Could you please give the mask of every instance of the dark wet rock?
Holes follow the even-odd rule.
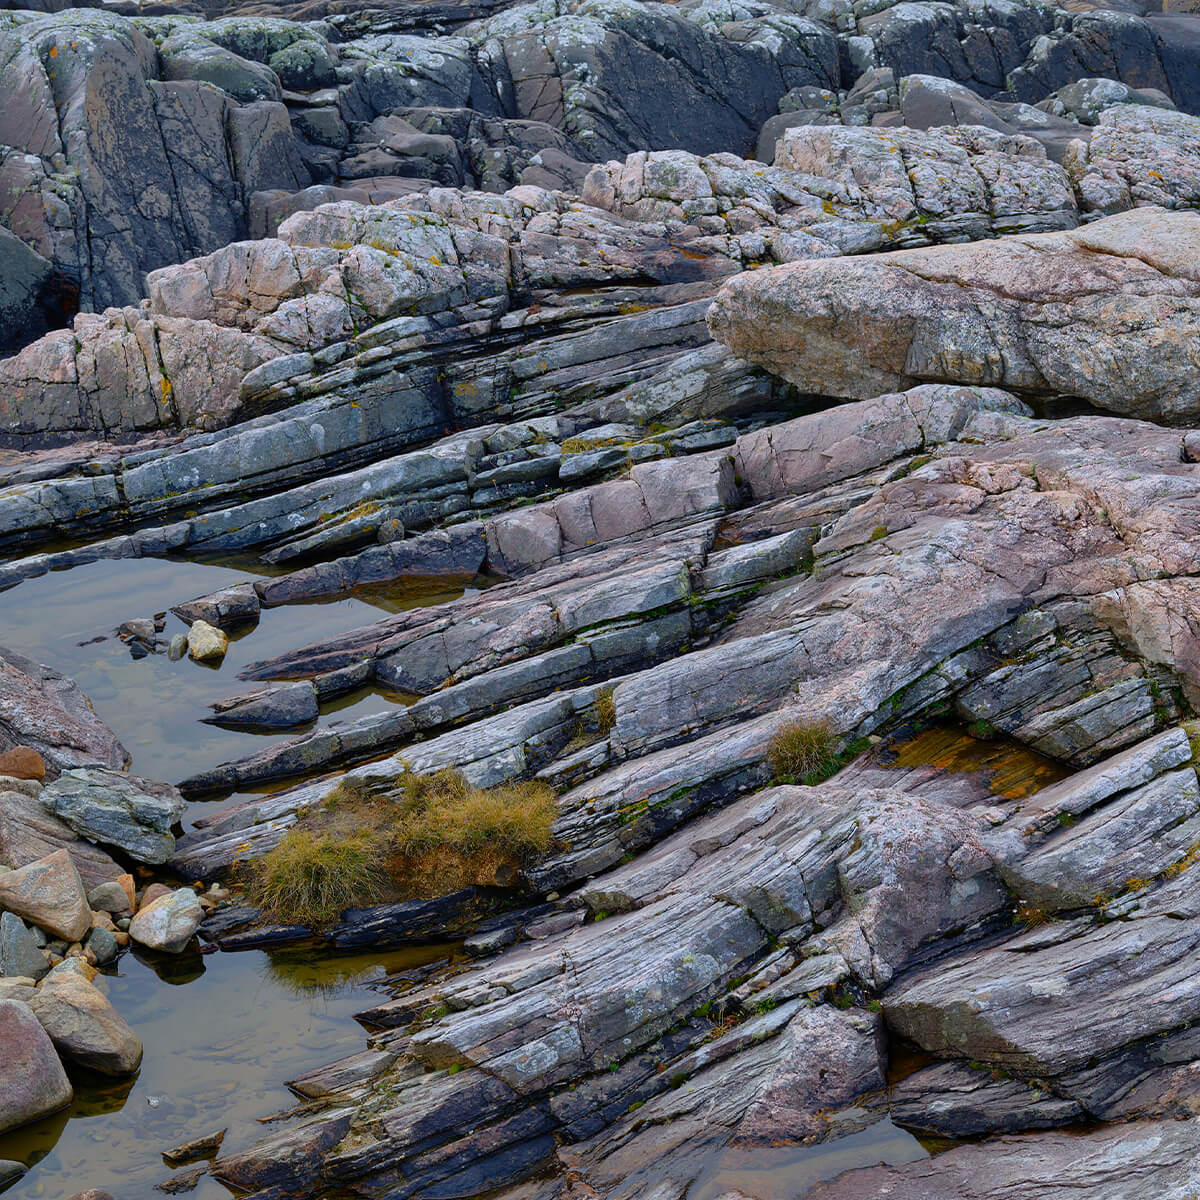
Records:
[[[118,848],[141,863],[164,863],[174,851],[175,841],[172,830],[179,825],[186,804],[176,789],[170,785],[100,768],[73,768],[63,772],[58,780],[43,789],[40,798],[47,811],[60,818],[77,833],[102,844]]]
[[[210,595],[173,607],[171,611],[189,624],[202,619],[220,628],[227,629],[245,623],[257,621],[260,609],[258,593],[250,583],[228,587]]]
[[[4,1051],[6,1067],[6,1084],[0,1096],[0,1128],[6,1131],[59,1111],[72,1101],[73,1090],[52,1043],[27,1004],[13,1000],[0,998],[0,1044]]]
[[[232,727],[287,728],[310,723],[319,713],[317,691],[311,682],[297,681],[235,697],[214,704],[214,716],[205,719],[217,724]]]
[[[213,1133],[202,1135],[163,1152],[163,1157],[171,1166],[187,1164],[200,1158],[212,1157],[218,1152],[227,1131],[223,1129]]]
[[[981,1134],[1006,1133],[1076,1124],[1084,1119],[1084,1109],[1074,1100],[1063,1098],[1042,1089],[1035,1083],[951,1062],[921,1069],[892,1088],[888,1112],[895,1122],[907,1128],[943,1137],[960,1138]]]

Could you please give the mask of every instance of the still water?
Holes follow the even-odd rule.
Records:
[[[162,645],[188,626],[169,612],[170,607],[231,584],[261,576],[261,569],[153,559],[96,562],[29,580],[0,594],[0,643],[76,678],[100,716],[131,752],[133,773],[175,783],[199,771],[296,735],[301,729],[266,734],[231,730],[201,723],[213,702],[263,686],[236,677],[249,664],[384,618],[390,612],[442,603],[478,589],[435,580],[391,584],[340,599],[264,610],[258,624],[232,631],[229,650],[217,668],[186,658],[171,663],[164,652],[138,658],[115,635],[122,621],[168,611]],[[388,709],[402,700],[397,696],[369,687],[326,705],[319,722],[325,725]]]
[[[447,957],[451,946],[337,957],[293,951],[158,957],[153,964],[135,954],[122,955],[114,974],[97,978],[110,1000],[143,1041],[145,1054],[140,1072],[134,1081],[105,1081],[75,1076],[76,1102],[61,1114],[0,1136],[0,1157],[29,1163],[33,1168],[5,1194],[5,1200],[60,1200],[86,1188],[103,1188],[120,1200],[162,1200],[154,1186],[175,1174],[161,1159],[161,1151],[228,1126],[222,1152],[237,1151],[271,1131],[257,1119],[291,1107],[298,1101],[283,1081],[365,1048],[365,1035],[352,1014],[380,1001],[382,982],[389,974]],[[230,1192],[207,1175],[188,1196],[196,1200],[229,1200]]]
[[[364,1032],[351,1016],[379,1001],[378,982],[389,973],[446,956],[443,947],[354,956],[251,952],[148,959],[127,953],[99,984],[144,1043],[144,1062],[136,1080],[117,1083],[79,1077],[75,1104],[59,1115],[0,1137],[0,1157],[24,1161],[34,1168],[5,1194],[7,1200],[59,1200],[87,1187],[104,1188],[121,1200],[159,1200],[154,1185],[171,1176],[160,1151],[228,1125],[224,1150],[234,1150],[266,1132],[257,1119],[296,1102],[283,1081],[364,1047]],[[133,772],[172,782],[295,733],[259,734],[226,730],[200,722],[213,701],[256,686],[235,678],[244,665],[382,618],[389,612],[443,602],[463,594],[463,587],[439,582],[398,585],[339,600],[265,610],[259,623],[238,632],[218,669],[157,654],[137,658],[115,635],[120,622],[169,610],[171,606],[262,573],[252,567],[143,559],[98,562],[32,579],[0,594],[0,643],[75,677],[99,714],[131,752]],[[319,722],[327,724],[386,709],[402,699],[366,688],[325,708]],[[207,1177],[190,1196],[197,1200],[228,1200],[227,1190]],[[187,626],[169,613],[162,642]],[[192,804],[187,821],[215,808],[212,801]]]

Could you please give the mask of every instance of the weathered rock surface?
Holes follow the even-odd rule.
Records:
[[[182,782],[189,794],[244,793],[205,814],[173,848],[178,795],[137,779],[68,683],[14,658],[0,694],[0,752],[24,745],[44,757],[49,785],[9,779],[0,798],[1,888],[48,856],[87,887],[78,947],[4,914],[0,967],[22,971],[66,953],[43,981],[7,978],[0,995],[39,1007],[65,1053],[118,1074],[141,1052],[90,979],[130,938],[152,951],[265,947],[314,934],[158,881],[142,889],[89,840],[206,879],[269,850],[344,777],[395,799],[407,773],[455,767],[481,787],[537,776],[559,793],[552,850],[509,882],[348,911],[321,935],[336,949],[464,937],[469,959],[392,976],[368,1013],[369,1047],[295,1080],[304,1108],[256,1146],[239,1136],[210,1172],[237,1190],[281,1197],[505,1194],[505,1200],[677,1200],[699,1193],[768,1200],[774,1158],[811,1173],[784,1186],[834,1194],[1184,1196],[1195,1190],[1197,856],[1200,798],[1191,740],[1200,698],[1200,439],[1143,421],[1086,414],[1088,405],[1185,426],[1194,415],[1200,44],[1195,14],[981,3],[572,0],[254,5],[180,1],[171,11],[12,12],[0,21],[0,60],[18,84],[0,116],[0,339],[22,348],[0,366],[0,537],[0,588],[100,559],[202,555],[264,569],[196,600],[193,587],[160,601],[218,646],[235,623],[264,649],[201,718],[251,731],[297,729]],[[775,739],[795,721],[825,726],[831,779],[779,786]],[[276,641],[306,601],[378,602],[379,621]],[[118,634],[145,669],[164,667],[166,615],[132,600]],[[916,1152],[901,1129],[990,1140],[909,1166],[834,1172]],[[901,1037],[931,1059],[890,1087]],[[179,665],[181,688],[220,678]],[[1088,1124],[1086,1137],[1029,1132]]]
[[[741,356],[768,368],[808,391],[861,396],[929,380],[965,380],[1037,396],[1071,395],[1120,413],[1177,421],[1196,415],[1196,372],[1190,353],[1199,295],[1186,248],[1200,241],[1200,217],[1146,208],[1074,230],[969,246],[895,252],[857,261],[834,260],[799,263],[740,276],[723,287],[708,315],[713,334]]]
[[[179,823],[187,805],[173,786],[101,768],[74,768],[63,772],[57,780],[42,790],[40,800],[47,810],[62,820],[77,833],[94,841],[122,850],[141,863],[164,863],[174,851],[175,841],[172,831]]]
[[[4,1053],[4,1087],[0,1092],[0,1130],[5,1131],[51,1114],[65,1107],[73,1099],[73,1090],[51,1041],[27,1004],[9,999],[0,999],[0,1045]]]
[[[20,745],[35,749],[55,774],[63,768],[98,763],[119,769],[128,764],[128,754],[110,730],[101,723],[87,698],[74,681],[13,651],[0,650],[0,734],[5,750]]]
[[[929,1160],[895,1168],[879,1167],[848,1172],[832,1183],[818,1185],[810,1194],[814,1200],[856,1200],[863,1196],[885,1195],[896,1200],[1011,1200],[1024,1197],[1048,1200],[1066,1194],[1097,1200],[1120,1194],[1121,1190],[1182,1200],[1195,1189],[1200,1172],[1197,1162],[1196,1121],[1137,1123],[1084,1134],[1046,1134],[990,1141],[984,1145],[958,1147]]]
[[[61,849],[37,861],[16,869],[0,872],[0,907],[39,926],[48,932],[69,942],[80,940],[91,927],[91,914],[83,884],[67,850]]]
[[[41,786],[33,781],[2,780],[0,784],[0,861],[14,867],[23,867],[42,859],[60,849],[65,849],[86,887],[90,889],[117,879],[123,870],[105,851],[78,837],[68,825],[48,813],[41,802]]]

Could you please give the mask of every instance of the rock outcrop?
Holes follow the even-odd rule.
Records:
[[[1145,208],[1072,231],[1012,238],[994,243],[895,252],[858,261],[832,260],[798,263],[737,277],[721,290],[708,317],[713,334],[740,356],[774,371],[807,392],[859,396],[925,381],[959,380],[1009,388],[1031,397],[1075,396],[1115,412],[1179,422],[1196,415],[1198,382],[1191,352],[1199,301],[1188,249],[1200,243],[1200,218]]]
[[[364,1047],[290,1081],[302,1103],[263,1128],[191,1143],[212,1158],[163,1184],[178,1192],[204,1176],[261,1197],[496,1195],[504,1200],[768,1200],[771,1196],[1188,1197],[1197,1190],[1200,817],[1200,385],[1200,16],[1039,3],[807,0],[555,0],[396,4],[117,0],[100,8],[0,13],[0,57],[11,85],[0,119],[0,599],[21,646],[62,666],[89,643],[37,626],[42,595],[119,569],[133,598],[95,644],[122,657],[116,688],[146,672],[196,705],[186,780],[148,781],[74,683],[27,656],[0,652],[0,861],[0,1058],[29,1076],[0,1097],[0,1128],[41,1117],[71,1096],[60,1063],[120,1079],[138,1071],[143,1046],[95,974],[130,947],[174,981],[239,949],[461,943],[461,954],[375,981]],[[382,819],[372,862],[395,888],[331,905],[324,924],[249,905],[256,863],[297,832],[417,805],[413,776],[445,769],[479,789],[536,782],[550,827],[534,854],[412,884]],[[213,583],[141,590],[147,557],[225,567]],[[926,1158],[923,1136],[964,1143]]]

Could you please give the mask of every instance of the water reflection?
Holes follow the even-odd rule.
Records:
[[[76,1097],[70,1109],[28,1127],[0,1135],[0,1157],[29,1163],[33,1169],[4,1195],[7,1200],[60,1200],[88,1187],[104,1188],[121,1200],[161,1200],[155,1185],[173,1174],[160,1158],[162,1150],[228,1126],[223,1151],[238,1150],[262,1135],[261,1116],[291,1107],[297,1100],[281,1081],[363,1049],[363,1033],[352,1014],[380,1000],[380,983],[394,975],[447,957],[455,948],[444,946],[325,958],[308,952],[189,955],[180,958],[123,956],[115,974],[98,978],[110,999],[145,1043],[145,1057],[138,1077],[120,1082],[75,1075]],[[229,1200],[228,1191],[207,1177],[189,1195],[195,1200]]]
[[[927,1156],[927,1151],[915,1137],[884,1118],[843,1137],[814,1145],[774,1146],[723,1150],[688,1190],[688,1200],[715,1200],[731,1192],[744,1191],[764,1200],[800,1200],[816,1183],[831,1179],[851,1169],[882,1164],[901,1165]]]
[[[264,610],[259,623],[231,631],[230,650],[219,664],[200,664],[187,658],[171,663],[164,653],[140,655],[114,635],[121,622],[169,610],[170,606],[264,573],[261,569],[171,560],[139,559],[96,562],[29,580],[0,594],[0,643],[76,678],[102,719],[116,732],[133,757],[132,771],[148,777],[176,782],[209,767],[295,735],[298,729],[268,733],[228,729],[200,723],[212,702],[261,686],[236,679],[240,670],[251,663],[383,618],[387,613],[446,602],[485,584],[483,579],[465,589],[461,582],[426,580],[380,585],[342,599]],[[330,724],[389,709],[406,698],[379,689],[367,688],[326,705],[320,723]],[[187,626],[168,612],[162,642]]]

